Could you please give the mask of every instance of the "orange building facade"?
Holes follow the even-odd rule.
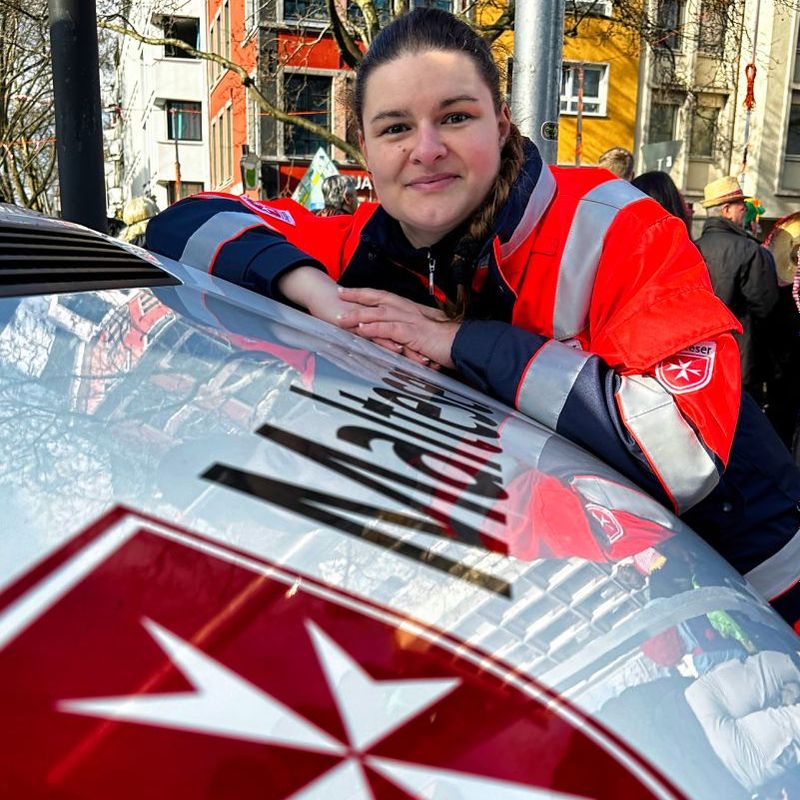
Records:
[[[260,3],[255,0],[208,0],[208,40],[212,51],[244,66],[249,77],[273,106],[292,116],[303,116],[347,140],[350,126],[347,96],[352,74],[343,61],[333,37],[327,32],[324,0],[275,0]],[[209,115],[211,174],[211,190],[239,194],[243,189],[240,161],[245,151],[255,154],[260,161],[260,184],[258,189],[246,192],[253,197],[273,197],[292,194],[320,146],[335,163],[340,173],[354,176],[361,199],[372,199],[369,175],[342,151],[311,132],[279,120],[261,108],[238,75],[209,61]]]

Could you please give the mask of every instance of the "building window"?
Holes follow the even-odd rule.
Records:
[[[692,125],[689,150],[690,157],[709,158],[714,157],[718,120],[720,109],[715,107],[696,106],[692,116]]]
[[[222,49],[221,53],[225,58],[230,59],[231,55],[231,36],[230,13],[230,0],[225,0],[222,7],[222,15],[221,17],[223,25],[222,36],[223,36]]]
[[[674,103],[653,102],[651,105],[648,124],[648,143],[652,144],[667,141],[671,141],[675,139],[675,133],[678,105]]]
[[[800,156],[800,91],[793,89],[791,97],[791,104],[789,110],[789,120],[785,153],[789,156]]]
[[[413,0],[412,5],[413,8],[428,7],[436,8],[451,12],[453,11],[453,0]]]
[[[723,0],[702,0],[700,10],[699,27],[698,48],[700,52],[708,55],[721,56],[724,52],[727,25],[729,4]]]
[[[606,114],[608,87],[608,66],[600,64],[583,64],[583,106],[582,113],[586,115],[601,116]],[[561,113],[568,114],[576,114],[578,109],[578,99],[580,79],[579,74],[579,64],[574,62],[564,62],[562,69],[560,106]]]
[[[176,101],[167,101],[166,105],[167,121],[167,138],[171,140],[202,141],[202,107],[200,102]]]
[[[375,10],[378,16],[379,24],[381,28],[386,27],[392,20],[392,15],[391,0],[373,0]],[[363,24],[364,19],[362,10],[358,3],[350,0],[347,7],[347,15],[349,20],[356,24]]]
[[[204,184],[201,182],[188,182],[182,181],[180,185],[180,192],[176,194],[176,183],[172,181],[167,184],[168,203],[171,205],[179,200],[204,191]]]
[[[657,21],[658,33],[656,45],[658,47],[675,51],[680,50],[682,45],[682,30],[684,22],[685,0],[659,0],[657,11]]]
[[[565,8],[566,15],[582,16],[587,14],[601,16],[611,16],[612,8],[612,4],[611,0],[567,0]]]
[[[287,73],[284,77],[284,109],[291,115],[300,116],[323,127],[330,128],[331,78],[326,76],[317,76],[300,73]],[[284,151],[287,156],[304,157],[312,157],[321,146],[328,153],[330,145],[325,139],[295,125],[284,125]]]
[[[230,0],[225,0],[218,14],[209,27],[209,48],[212,53],[230,59],[231,51],[230,6]],[[208,79],[211,84],[215,83],[226,70],[215,61],[208,61]]]
[[[226,145],[225,158],[225,177],[228,181],[232,181],[233,177],[233,147],[232,124],[232,106],[228,105],[224,111],[225,127],[225,141]]]
[[[178,39],[195,49],[199,49],[199,19],[188,17],[168,17],[163,18],[162,25],[165,38]],[[178,58],[196,58],[181,47],[167,43],[165,47],[165,57]]]
[[[245,0],[244,4],[245,24],[245,29],[250,32],[258,23],[257,13],[258,7],[256,0]]]
[[[795,59],[794,64],[793,79],[792,79],[794,83],[800,83],[800,31],[798,31],[798,35],[796,39],[795,50]]]
[[[210,138],[211,176],[211,184],[213,188],[219,185],[219,169],[217,149],[218,147],[218,122],[216,119],[211,121],[210,128]]]
[[[283,5],[283,13],[284,19],[318,21],[327,21],[327,12],[325,0],[284,0]]]
[[[218,16],[211,24],[209,28],[209,51],[215,54],[219,54],[220,46],[219,35],[221,24]],[[213,84],[217,79],[221,73],[221,66],[214,61],[208,61],[208,76],[209,84]]]

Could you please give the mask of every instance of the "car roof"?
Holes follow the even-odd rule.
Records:
[[[348,756],[314,790],[337,797],[338,787],[392,796],[385,784],[412,793],[423,768],[462,796],[525,797],[535,781],[519,763],[490,766],[516,741],[511,731],[534,725],[524,738],[541,788],[576,796],[605,796],[591,781],[565,778],[587,751],[601,776],[618,770],[640,796],[751,796],[751,775],[733,772],[723,747],[707,730],[697,700],[718,665],[759,666],[796,657],[794,636],[740,576],[673,515],[592,455],[484,394],[295,310],[165,258],[127,246],[123,252],[151,268],[137,286],[87,283],[78,291],[30,290],[30,283],[0,299],[0,489],[5,517],[0,566],[0,685],[22,681],[19,665],[52,648],[102,651],[103,670],[86,687],[73,680],[37,724],[54,725],[53,707],[73,725],[124,713],[110,701],[137,687],[133,655],[117,666],[113,651],[168,654],[185,679],[173,692],[240,672],[262,688],[258,701],[237,683],[243,708],[257,702],[306,731],[282,742],[296,758],[300,745],[333,758],[338,724],[349,738]],[[461,731],[471,742],[460,755],[423,754],[395,756],[374,742],[401,740],[378,709],[391,679],[400,701],[420,710],[435,706],[459,680]],[[313,714],[285,683],[286,698],[251,665],[288,656],[306,665],[315,657],[327,679],[343,724]],[[120,246],[80,228],[5,208],[0,211],[0,239],[12,228],[46,239],[54,232],[81,248],[89,238]],[[20,722],[52,687],[46,682],[15,701]],[[188,634],[218,628],[239,648]],[[361,681],[349,694],[338,688],[337,668]],[[487,795],[464,793],[478,779],[499,782]],[[376,709],[350,713],[347,705],[374,694]],[[148,714],[179,713],[162,705],[126,718],[140,726]],[[463,778],[470,752],[488,765]],[[101,631],[122,643],[104,650],[98,643]],[[495,731],[481,706],[508,724]],[[352,772],[352,748],[358,750],[362,773]],[[73,638],[52,633],[51,618]],[[91,634],[78,622],[97,618]],[[228,742],[239,734],[213,729]]]

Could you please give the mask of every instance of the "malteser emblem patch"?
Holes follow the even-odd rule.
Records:
[[[690,346],[663,360],[656,369],[656,379],[673,394],[682,394],[696,391],[708,385],[713,374],[716,350],[716,343],[712,341],[704,341]]]

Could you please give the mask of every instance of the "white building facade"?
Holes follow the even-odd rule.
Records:
[[[208,112],[207,70],[204,61],[191,57],[178,46],[145,44],[130,36],[121,36],[117,55],[115,96],[107,107],[106,149],[107,200],[110,215],[118,213],[129,198],[141,195],[151,197],[162,210],[176,200],[209,187]],[[167,4],[151,0],[130,4],[130,22],[137,31],[148,37],[178,39],[204,51],[206,25],[204,0],[180,0]]]
[[[667,170],[690,202],[694,202],[699,218],[704,213],[699,204],[705,184],[728,173],[739,177],[746,195],[758,197],[766,209],[765,220],[773,220],[800,209],[800,62],[798,58],[800,11],[785,0],[738,0],[724,5],[715,0],[651,0],[653,12],[659,15],[663,29],[662,47],[646,48],[641,62],[640,96],[637,129],[637,173],[653,169]],[[754,102],[748,114],[745,102],[751,88]]]

